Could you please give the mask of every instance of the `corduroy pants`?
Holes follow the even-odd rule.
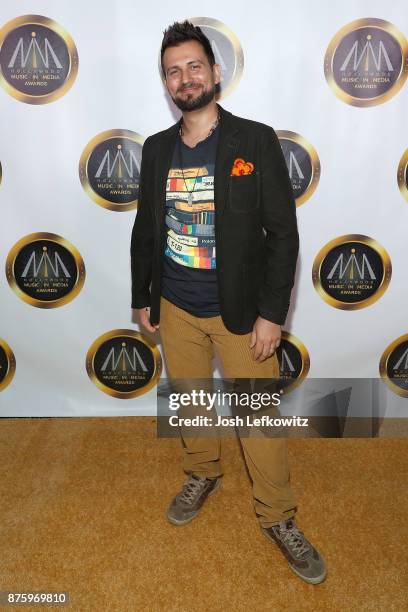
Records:
[[[257,378],[270,379],[279,377],[279,368],[276,353],[259,364],[254,361],[249,346],[251,334],[240,335],[232,333],[225,328],[221,316],[208,318],[196,317],[179,308],[164,298],[161,299],[160,329],[167,371],[170,379],[211,379],[213,375],[212,360],[216,352],[221,360],[224,378]],[[254,509],[262,526],[267,527],[294,516],[296,512],[296,500],[290,485],[290,476],[287,453],[287,438],[261,436],[259,432],[240,439],[247,467],[252,480]],[[181,428],[184,458],[183,465],[184,471],[203,477],[212,478],[223,475],[220,463],[221,451],[221,439],[217,437],[194,437],[184,436]]]

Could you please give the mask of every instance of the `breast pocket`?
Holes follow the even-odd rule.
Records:
[[[240,212],[244,213],[253,211],[259,208],[259,172],[252,172],[251,174],[235,176],[229,176],[229,195],[228,202],[230,210],[234,212]]]

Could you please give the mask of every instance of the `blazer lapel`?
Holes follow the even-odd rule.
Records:
[[[163,224],[165,215],[166,189],[167,180],[172,160],[174,150],[180,125],[180,121],[173,125],[162,138],[159,145],[159,150],[156,158],[157,168],[156,174],[158,183],[157,186],[157,195],[155,199],[155,211],[158,227],[161,228]]]
[[[221,214],[224,210],[228,195],[228,189],[230,178],[230,174],[239,144],[239,130],[235,127],[233,122],[234,116],[217,104],[220,112],[220,131],[217,149],[215,166],[214,181],[214,190],[215,210],[217,215]]]

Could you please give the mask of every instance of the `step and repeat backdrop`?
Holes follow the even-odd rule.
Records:
[[[350,0],[331,4],[321,2],[207,1],[204,14],[192,14],[191,3],[181,0],[173,7],[154,1],[140,5],[129,0],[89,0],[85,3],[2,0],[0,11],[0,307],[0,416],[154,415],[157,385],[166,374],[158,334],[150,336],[139,329],[130,309],[130,236],[138,205],[139,173],[144,138],[173,124],[179,117],[161,82],[158,57],[163,30],[174,21],[189,18],[207,33],[222,72],[220,103],[232,113],[272,125],[280,138],[296,199],[301,246],[293,298],[279,353],[282,381],[286,388],[299,389],[306,378],[378,378],[386,416],[406,416],[408,404],[407,234],[408,222],[408,14],[405,1]]]

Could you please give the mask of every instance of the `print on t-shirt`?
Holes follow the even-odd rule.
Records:
[[[198,317],[208,317],[220,315],[216,263],[214,177],[217,142],[219,134],[219,125],[210,136],[192,148],[187,146],[178,136],[166,184],[165,241],[161,286],[161,295],[177,306]]]
[[[166,188],[166,210],[167,244],[165,255],[182,265],[194,268],[207,269],[214,269],[216,265],[214,229],[214,183],[213,168],[211,175],[207,166],[201,167],[192,167],[184,169],[174,168],[170,170]]]

